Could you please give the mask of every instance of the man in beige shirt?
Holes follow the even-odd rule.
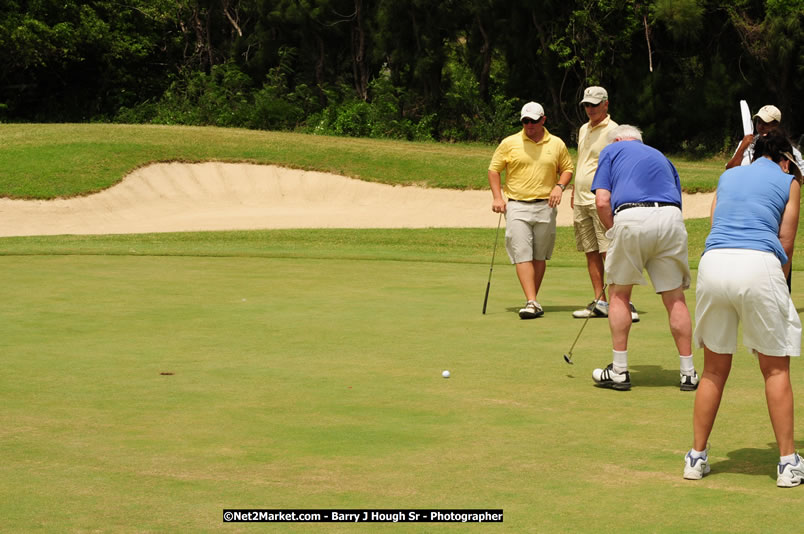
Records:
[[[586,255],[587,267],[593,290],[594,299],[586,308],[573,312],[574,318],[601,317],[608,317],[608,304],[604,288],[604,267],[605,257],[611,241],[605,236],[606,230],[600,220],[595,205],[595,196],[590,190],[598,165],[600,151],[608,144],[608,133],[619,125],[608,114],[609,101],[607,92],[603,87],[592,86],[585,89],[581,103],[589,120],[579,129],[577,167],[574,180],[574,192],[571,200],[577,249]],[[640,319],[632,306],[632,321],[636,322]]]

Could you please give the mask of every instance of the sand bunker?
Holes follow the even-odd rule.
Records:
[[[79,234],[111,234],[190,231],[298,228],[413,228],[438,227],[497,227],[498,215],[491,212],[491,193],[487,191],[462,191],[383,185],[324,173],[289,169],[268,165],[234,164],[212,162],[199,164],[161,163],[139,169],[129,175],[120,183],[102,192],[84,197],[43,201],[0,199],[0,236]],[[712,194],[684,195],[684,218],[708,216]],[[572,225],[569,190],[559,207],[558,225]]]

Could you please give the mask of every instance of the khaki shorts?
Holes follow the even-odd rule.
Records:
[[[594,204],[588,205],[578,205],[576,204],[573,209],[573,223],[576,242],[577,250],[585,253],[592,252],[606,253],[610,245],[609,239],[605,236],[606,230],[600,219]]]
[[[515,264],[527,262],[534,260],[545,260],[550,259],[554,248],[556,235],[556,209],[549,206],[547,201],[535,203],[526,203],[509,200],[506,209],[506,248],[510,261]]]
[[[609,284],[623,285],[646,284],[643,274],[643,269],[648,271],[655,292],[660,293],[682,287],[686,289],[690,287],[691,276],[688,264],[687,235],[680,209],[672,206],[665,207],[638,207],[625,210],[614,216],[614,227],[607,232],[611,242],[605,262],[605,271]]]
[[[714,249],[705,253],[699,264],[696,291],[695,329],[693,338],[698,347],[705,346],[712,351],[724,354],[735,354],[737,347],[738,325],[742,323],[744,345],[753,351],[769,356],[800,356],[802,328],[799,317],[788,290],[779,259],[770,252],[740,249]]]

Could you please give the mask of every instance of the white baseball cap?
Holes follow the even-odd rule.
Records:
[[[597,86],[590,86],[585,89],[584,93],[584,97],[579,104],[582,105],[585,103],[589,103],[595,105],[597,105],[604,101],[608,100],[608,96],[607,92],[603,87]]]
[[[776,106],[770,105],[765,105],[752,117],[761,119],[763,122],[768,123],[775,122],[773,121],[781,122],[782,115],[780,110]]]
[[[520,120],[526,118],[530,118],[534,120],[540,120],[544,115],[544,111],[543,107],[539,104],[535,102],[529,102],[522,107],[521,112]]]

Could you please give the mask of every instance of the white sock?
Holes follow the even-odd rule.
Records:
[[[785,456],[780,457],[780,459],[779,463],[782,465],[788,464],[795,465],[797,464],[797,453],[794,452],[793,454]]]
[[[682,374],[690,376],[695,372],[693,361],[693,356],[691,355],[686,356],[680,355],[680,370]]]
[[[624,373],[627,369],[627,350],[621,351],[613,350],[613,370],[618,373]]]
[[[693,448],[694,449],[690,449],[689,456],[694,459],[699,458],[704,458],[704,460],[707,456],[706,451],[698,451]]]

